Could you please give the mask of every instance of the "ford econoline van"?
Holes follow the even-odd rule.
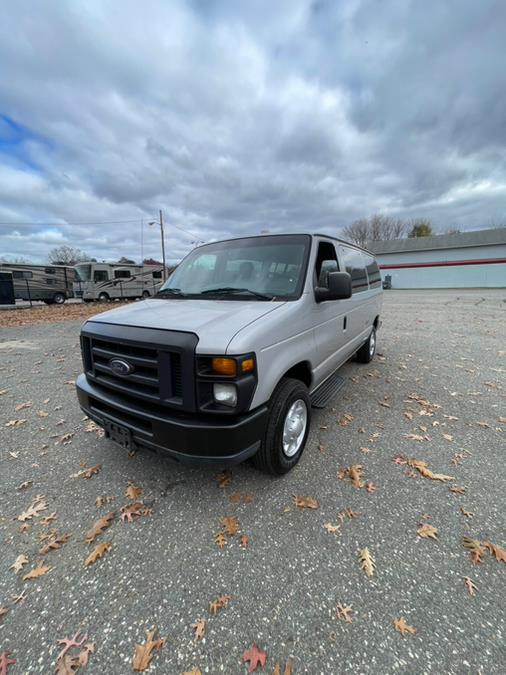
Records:
[[[131,452],[143,448],[161,452],[178,462],[223,467],[251,459],[258,468],[276,475],[287,473],[300,459],[309,431],[312,407],[324,407],[345,383],[335,371],[355,354],[359,362],[368,363],[375,353],[383,290],[378,264],[368,251],[340,240],[318,234],[292,234],[239,238],[207,244],[192,250],[153,298],[92,316],[82,327],[81,338],[84,372],[76,381],[79,403],[88,416],[105,429],[105,435]]]

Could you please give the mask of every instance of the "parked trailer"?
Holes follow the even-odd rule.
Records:
[[[16,299],[32,301],[43,301],[47,304],[63,304],[67,298],[73,297],[73,285],[75,274],[73,267],[60,265],[43,265],[8,263],[1,263],[0,267],[1,271],[12,273],[14,295]]]
[[[76,277],[74,284],[74,293],[76,297],[81,297],[86,303],[97,300],[102,301],[127,298],[147,298],[155,295],[163,283],[163,266],[131,265],[107,263],[92,263],[81,263],[75,267]]]

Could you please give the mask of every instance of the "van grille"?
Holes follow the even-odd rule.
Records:
[[[125,341],[109,340],[92,336],[83,336],[83,355],[86,373],[98,384],[104,387],[121,393],[155,402],[181,403],[183,394],[182,380],[181,353]],[[124,377],[112,371],[110,364],[111,359],[121,359],[133,366],[133,371]],[[159,378],[162,370],[163,376]]]

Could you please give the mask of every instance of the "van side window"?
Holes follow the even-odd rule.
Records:
[[[378,265],[376,261],[371,255],[363,254],[365,259],[366,265],[366,269],[369,282],[369,287],[372,288],[381,287],[381,276]]]
[[[56,269],[53,267],[46,267],[45,269],[45,273],[48,274],[54,274],[56,273]]]
[[[30,271],[24,271],[14,270],[12,273],[13,279],[29,279],[33,278],[33,273]]]
[[[108,279],[108,274],[107,270],[94,270],[93,276],[93,280],[94,282],[98,282],[107,281]]]
[[[162,277],[162,270],[156,270],[152,272],[152,275],[154,279],[161,279]]]
[[[365,262],[361,252],[357,250],[343,246],[340,247],[344,265],[351,278],[353,294],[368,290],[368,280],[365,266]]]
[[[328,273],[335,271],[339,271],[339,267],[335,248],[333,243],[321,241],[318,246],[317,256],[315,264],[316,285],[323,288],[328,286]]]
[[[128,270],[115,270],[114,273],[114,275],[116,279],[121,278],[130,278],[131,276],[130,271]]]

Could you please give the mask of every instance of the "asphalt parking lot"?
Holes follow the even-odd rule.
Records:
[[[154,626],[166,644],[154,651],[149,673],[176,675],[187,672],[238,674],[248,672],[241,655],[255,642],[268,655],[266,664],[255,672],[272,674],[278,661],[281,674],[291,657],[295,674],[372,673],[504,674],[506,651],[506,565],[484,547],[482,563],[474,564],[462,541],[464,536],[506,549],[506,386],[506,290],[489,291],[386,291],[377,358],[369,366],[350,361],[341,372],[349,380],[345,391],[325,411],[314,412],[311,437],[301,462],[292,473],[279,480],[260,474],[246,463],[219,480],[212,471],[182,468],[147,452],[130,457],[90,428],[77,404],[72,382],[80,371],[79,320],[0,328],[0,606],[9,610],[0,617],[0,653],[7,651],[15,661],[8,673],[53,673],[62,640],[78,632],[97,647],[79,673],[131,673],[135,645],[145,642],[146,630]],[[240,529],[221,550],[213,540],[226,516],[236,516]],[[93,524],[112,510],[117,515],[89,546],[83,541]],[[126,523],[120,519],[120,507],[141,499],[143,514]],[[69,540],[44,555],[39,553],[54,528]],[[358,464],[370,489],[355,487],[344,469]],[[370,578],[361,567],[358,553],[366,547],[376,562]],[[95,563],[85,567],[86,558],[98,543],[112,545]],[[293,496],[312,496],[320,508],[297,508]],[[208,605],[222,594],[231,596],[227,606],[212,614]],[[402,636],[392,623],[402,617],[417,631]],[[41,561],[51,569],[35,579],[21,580]],[[434,538],[416,535],[423,522],[438,529]],[[351,607],[351,623],[336,615],[337,603]],[[196,640],[192,623],[206,621],[204,638]],[[427,462],[429,471],[454,479],[433,480],[416,460]],[[98,464],[102,468],[89,478],[72,476]],[[143,490],[132,499],[125,495],[129,482]],[[20,555],[29,559],[17,572],[11,567]],[[96,497],[114,498],[97,508]],[[477,587],[471,596],[465,576]]]

